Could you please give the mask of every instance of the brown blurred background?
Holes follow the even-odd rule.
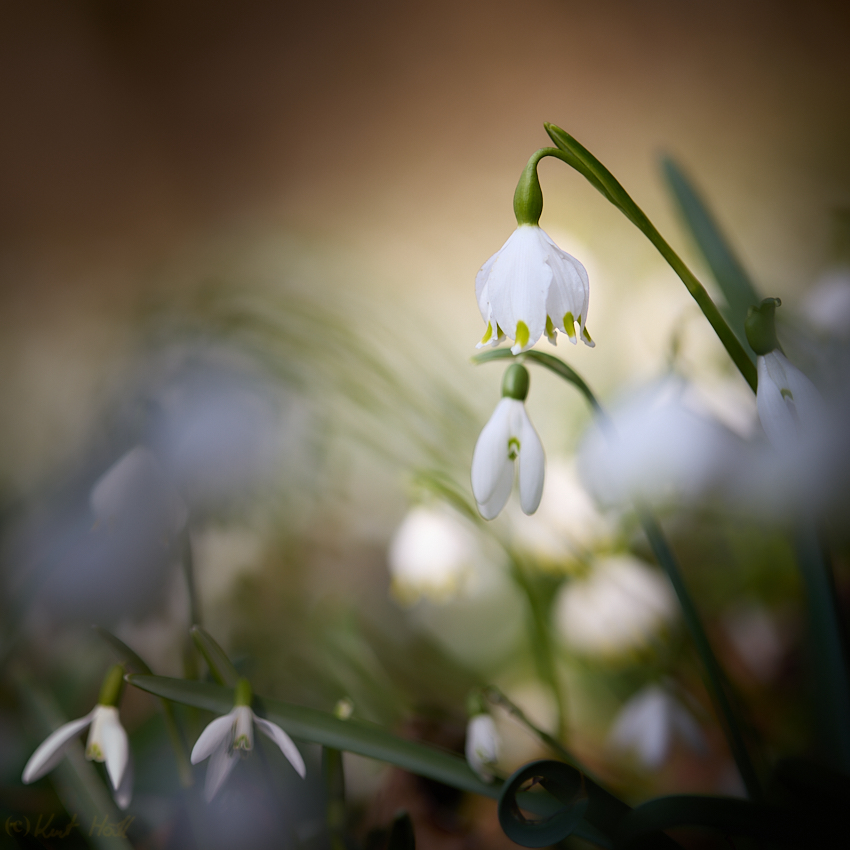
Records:
[[[703,190],[764,290],[786,295],[806,287],[829,261],[830,211],[850,196],[850,56],[845,3],[696,0],[477,2],[295,4],[254,0],[242,3],[105,0],[10,0],[0,7],[0,94],[4,131],[0,137],[0,369],[3,391],[1,478],[14,490],[37,477],[86,430],[90,400],[122,355],[140,306],[179,297],[181,286],[197,284],[196,257],[270,240],[327,284],[328,303],[335,297],[331,279],[384,304],[397,322],[438,327],[465,358],[481,327],[471,292],[474,273],[512,230],[511,194],[527,155],[547,142],[542,121],[562,124],[606,162],[675,245],[690,256],[659,178],[656,155],[664,150],[677,156]],[[597,309],[661,264],[643,238],[576,175],[550,161],[542,166],[547,205],[542,224],[570,233],[591,249],[608,285],[594,294]]]

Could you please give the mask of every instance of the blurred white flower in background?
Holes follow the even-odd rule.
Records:
[[[561,587],[553,607],[556,629],[567,645],[576,652],[596,656],[618,656],[646,646],[656,637],[662,628],[674,620],[677,608],[672,588],[664,575],[631,555],[615,555],[596,559],[590,572],[583,578],[571,578]]]
[[[498,762],[500,745],[499,738],[493,718],[488,713],[480,713],[470,718],[467,727],[465,749],[466,758],[470,766],[479,777],[485,782],[491,782],[493,778],[492,768]]]
[[[705,737],[698,723],[683,705],[665,689],[657,685],[649,685],[638,692],[625,703],[614,721],[608,740],[611,747],[617,750],[632,752],[646,769],[658,769],[666,760],[676,738],[697,752],[704,752],[706,748]]]
[[[723,489],[738,461],[742,442],[734,433],[714,418],[699,411],[685,392],[687,384],[678,378],[668,378],[644,388],[616,407],[612,414],[613,426],[609,428],[594,421],[583,438],[578,451],[578,467],[581,478],[590,493],[603,505],[624,506],[636,497],[657,505],[692,503]]]
[[[497,546],[478,535],[470,524],[450,507],[441,504],[432,506],[421,505],[411,509],[393,536],[388,552],[388,565],[391,576],[391,593],[399,603],[409,608],[410,622],[426,632],[453,656],[472,666],[489,665],[511,650],[523,628],[523,603],[505,570],[504,557]]]
[[[389,547],[388,558],[393,596],[404,605],[409,606],[424,596],[438,602],[443,602],[465,590],[473,576],[482,557],[480,546],[468,524],[453,510],[443,505],[429,506],[419,505],[410,510],[394,534]]]
[[[542,561],[559,564],[572,559],[581,558],[584,552],[610,543],[615,530],[613,521],[602,514],[580,480],[574,461],[556,457],[547,462],[546,484],[538,510],[531,516],[520,515],[518,511],[511,512],[512,545],[531,554]]]
[[[97,480],[90,493],[90,506],[97,523],[112,528],[124,522],[141,522],[146,516],[161,529],[161,533],[176,534],[184,527],[188,518],[187,508],[155,457],[149,450],[141,446],[136,446],[124,455]]]
[[[745,603],[741,602],[735,604],[723,613],[722,622],[725,631],[738,654],[750,673],[762,682],[770,681],[779,673],[790,635],[783,633],[776,619],[765,606],[757,602]]]

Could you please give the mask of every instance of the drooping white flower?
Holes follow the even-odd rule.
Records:
[[[484,782],[491,782],[493,778],[492,768],[498,760],[499,756],[500,742],[493,718],[487,713],[480,713],[470,718],[467,728],[465,750],[466,759],[473,770]]]
[[[674,738],[678,738],[697,752],[705,749],[705,739],[701,729],[694,718],[680,702],[663,688],[657,685],[649,685],[629,699],[618,714],[609,736],[609,742],[614,748],[635,753],[643,766],[648,769],[655,769],[661,766],[669,754]]]
[[[302,756],[289,736],[277,725],[256,715],[250,708],[251,690],[246,680],[241,680],[237,685],[237,703],[231,712],[215,719],[206,727],[194,745],[191,755],[191,764],[196,764],[211,756],[207,770],[205,786],[205,796],[208,803],[212,800],[235,766],[239,756],[246,756],[253,748],[253,724],[278,746],[300,776],[304,778],[306,769]]]
[[[120,722],[117,708],[112,705],[98,704],[88,715],[65,724],[51,734],[36,750],[28,761],[23,771],[22,780],[24,784],[32,783],[45,775],[59,763],[65,752],[82,730],[90,727],[85,753],[87,759],[105,763],[107,773],[114,790],[113,796],[121,809],[126,809],[129,804],[132,792],[132,771],[127,734]]]
[[[577,340],[576,327],[584,343],[591,347],[595,344],[585,326],[589,303],[589,282],[585,268],[578,260],[560,249],[537,224],[520,224],[498,252],[486,261],[476,276],[476,294],[481,315],[487,324],[485,334],[478,346],[496,345],[507,337],[516,341],[511,350],[515,355],[530,348],[545,334],[552,344],[556,344],[557,330],[564,332],[575,345]]]
[[[798,369],[790,363],[782,352],[776,349],[757,358],[758,377],[757,402],[759,418],[769,441],[777,450],[784,451],[797,448],[805,437],[816,439],[824,427],[825,417],[823,410],[824,402],[818,391],[809,379]]]
[[[617,555],[598,559],[585,579],[573,578],[563,585],[556,599],[553,611],[557,630],[568,646],[576,652],[597,656],[615,656],[635,650],[648,644],[657,633],[674,618],[676,610],[675,597],[668,581],[661,573],[631,555]]]
[[[543,489],[545,460],[542,444],[525,410],[524,400],[528,391],[528,372],[519,364],[514,364],[507,370],[503,384],[503,397],[479,437],[474,450],[471,469],[472,489],[481,515],[488,520],[496,517],[506,504],[513,485],[515,460],[518,468],[520,502],[523,512],[532,515],[539,505]]]
[[[389,567],[392,579],[391,592],[402,604],[409,605],[425,596],[439,603],[450,599],[463,589],[472,576],[476,563],[481,557],[478,544],[471,530],[455,512],[445,507],[431,507],[420,505],[411,509],[393,536],[388,553]]]

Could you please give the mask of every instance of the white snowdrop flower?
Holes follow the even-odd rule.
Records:
[[[517,227],[499,251],[486,261],[476,276],[476,294],[480,312],[487,326],[484,336],[478,346],[495,345],[507,337],[516,341],[511,350],[515,355],[530,348],[545,334],[552,344],[556,344],[557,331],[562,330],[575,345],[578,335],[587,346],[595,346],[586,327],[589,298],[589,282],[585,268],[579,261],[559,248],[538,225],[525,224]]]
[[[538,225],[543,206],[543,198],[537,173],[538,155],[532,155],[521,176],[514,196],[514,211],[518,227],[499,251],[487,260],[476,277],[476,294],[481,314],[488,327],[479,345],[496,345],[507,336],[515,341],[512,351],[517,354],[532,347],[544,333],[552,344],[556,344],[557,330],[564,331],[574,344],[578,334],[589,347],[594,344],[585,326],[589,302],[589,284],[586,271],[580,262],[559,248]]]
[[[471,578],[476,564],[480,557],[479,547],[472,532],[455,512],[445,507],[417,506],[410,510],[393,536],[388,554],[392,593],[403,605],[411,605],[424,596],[440,603],[446,601],[460,592]]]
[[[253,748],[253,729],[254,725],[278,746],[300,776],[305,777],[306,769],[302,756],[290,737],[277,725],[256,715],[250,707],[252,696],[250,682],[241,678],[236,684],[235,705],[231,712],[212,721],[203,731],[194,746],[191,755],[191,763],[196,764],[210,756],[205,783],[205,796],[208,803],[213,799],[235,766],[239,756],[246,756]]]
[[[497,762],[499,757],[500,741],[493,719],[488,713],[480,713],[470,718],[467,728],[465,750],[466,759],[473,770],[484,782],[491,782],[493,778],[492,768]]]
[[[520,503],[524,513],[531,514],[537,509],[542,496],[545,467],[545,459],[542,444],[526,412],[524,402],[528,392],[529,378],[527,370],[519,364],[514,363],[506,370],[502,388],[503,397],[479,437],[474,450],[471,469],[472,489],[481,515],[488,520],[495,518],[507,503],[514,482],[514,460],[518,468]]]
[[[579,445],[577,461],[581,479],[591,494],[605,506],[623,506],[636,497],[657,505],[691,503],[721,489],[733,473],[743,444],[740,438],[716,419],[696,409],[686,396],[687,384],[680,379],[671,377],[641,389],[615,408],[612,415],[613,428],[592,423]]]
[[[674,739],[678,738],[693,749],[701,753],[705,748],[705,738],[697,722],[679,701],[659,685],[648,685],[628,700],[617,715],[608,739],[611,746],[618,750],[633,752],[646,769],[657,769],[663,764],[670,752]]]
[[[598,559],[587,577],[571,579],[562,586],[554,605],[556,628],[567,645],[575,651],[589,655],[614,656],[646,646],[663,626],[675,618],[676,604],[673,592],[666,577],[632,555],[619,555]]]
[[[121,809],[126,809],[131,800],[133,776],[127,734],[120,722],[116,705],[123,686],[123,667],[117,665],[106,675],[99,702],[88,715],[65,724],[51,734],[36,750],[26,764],[22,776],[23,784],[29,784],[41,778],[58,765],[68,748],[83,729],[90,728],[85,753],[87,759],[105,763],[107,774],[113,789],[113,796]]]

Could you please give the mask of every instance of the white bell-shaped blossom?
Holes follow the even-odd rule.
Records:
[[[132,771],[127,734],[120,722],[117,707],[109,705],[98,704],[88,715],[65,724],[51,734],[36,750],[28,761],[23,771],[22,780],[24,784],[32,783],[45,775],[57,765],[80,732],[90,727],[85,753],[87,759],[105,763],[107,773],[113,788],[113,795],[120,808],[126,809],[129,804],[132,792]]]
[[[514,461],[518,468],[520,503],[524,513],[533,514],[541,500],[544,480],[545,460],[542,444],[527,414],[523,401],[506,396],[502,398],[492,416],[482,431],[474,449],[471,470],[472,489],[481,515],[488,520],[496,517],[507,503],[514,482]]]
[[[477,563],[481,558],[480,548],[470,528],[455,512],[445,506],[433,507],[421,505],[411,509],[393,536],[388,553],[392,593],[403,605],[410,605],[424,597],[440,602],[447,601],[463,590],[472,577]]]
[[[675,738],[679,739],[695,751],[702,752],[705,748],[705,737],[698,723],[682,704],[663,688],[657,685],[649,685],[629,699],[618,714],[609,736],[609,744],[616,749],[633,752],[646,769],[657,769],[663,764],[669,754]]]
[[[478,346],[495,345],[507,337],[516,341],[511,350],[515,355],[530,348],[545,334],[552,344],[556,344],[557,330],[564,332],[575,345],[578,335],[589,347],[595,345],[585,327],[589,303],[589,282],[585,268],[578,260],[560,249],[540,227],[534,224],[520,224],[498,252],[485,261],[476,278],[476,294],[480,311],[488,329]]]
[[[795,450],[805,439],[817,439],[823,430],[826,420],[823,400],[815,386],[801,371],[791,364],[782,352],[776,349],[757,358],[758,377],[757,402],[759,418],[769,441],[779,451]]]
[[[244,756],[253,749],[253,724],[278,746],[300,776],[305,777],[306,769],[302,756],[289,736],[277,725],[256,715],[248,705],[237,705],[228,714],[214,719],[203,731],[194,746],[191,755],[192,765],[210,757],[205,784],[205,796],[208,803],[212,800],[235,766],[240,755]]]
[[[597,559],[587,578],[572,578],[563,585],[553,607],[556,628],[565,643],[574,651],[588,655],[609,657],[631,652],[649,644],[662,628],[673,620],[676,614],[676,600],[668,580],[663,574],[631,555],[618,555]]]
[[[467,728],[465,750],[466,759],[473,771],[485,782],[491,782],[493,778],[492,769],[499,759],[500,741],[493,718],[488,713],[480,713],[470,718]]]

